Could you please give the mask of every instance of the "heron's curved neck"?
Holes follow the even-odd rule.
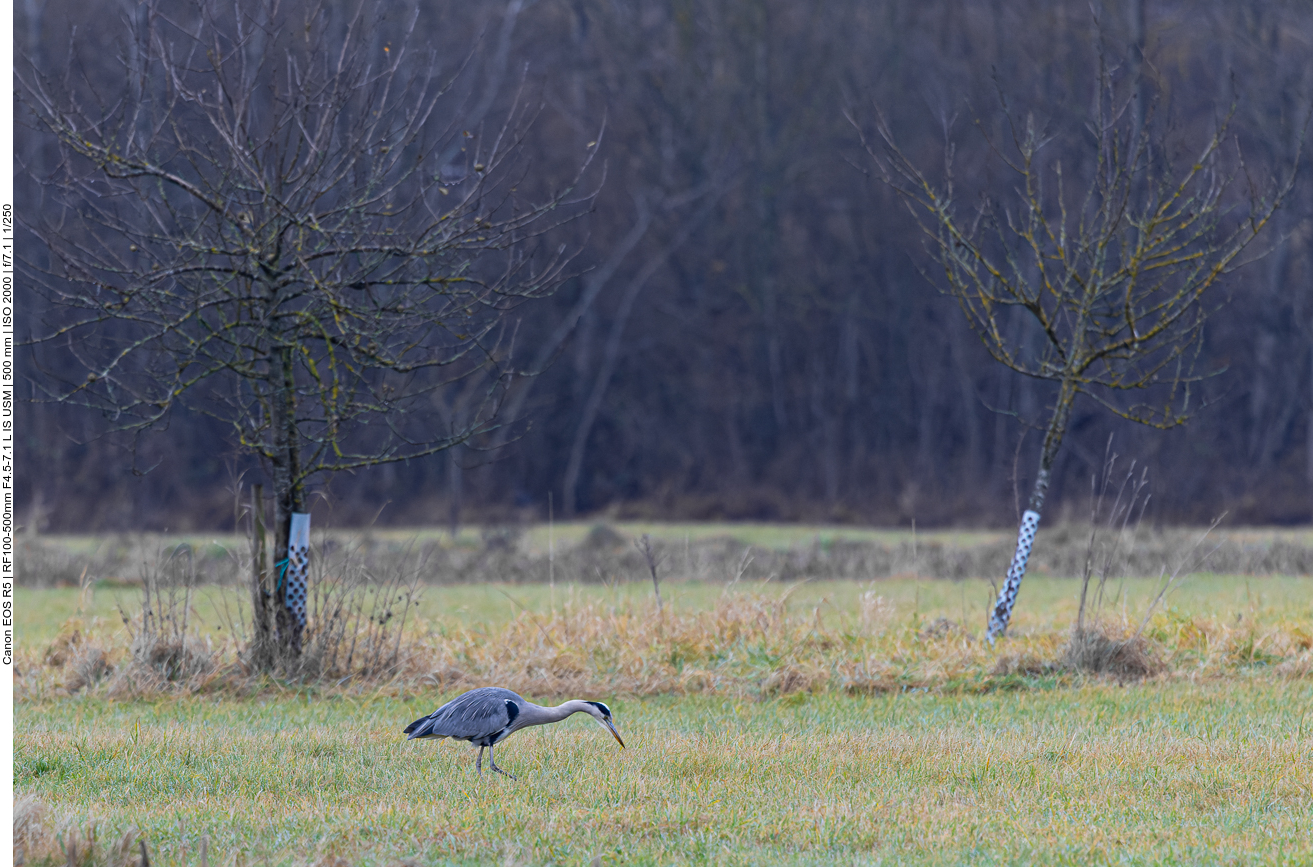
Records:
[[[554,723],[562,720],[575,713],[581,712],[588,713],[589,705],[581,700],[570,700],[558,706],[552,707],[547,707],[526,703],[527,707],[522,712],[526,726]]]

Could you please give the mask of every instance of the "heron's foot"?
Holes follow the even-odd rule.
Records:
[[[496,772],[504,775],[509,777],[513,780],[518,780],[515,776],[497,766],[490,761],[490,766],[492,770]]]
[[[500,768],[495,763],[495,758],[493,748],[489,747],[488,751],[490,767],[496,772],[507,776],[515,781],[516,777]]]

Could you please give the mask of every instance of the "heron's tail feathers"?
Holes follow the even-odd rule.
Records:
[[[431,732],[433,720],[431,716],[426,716],[416,720],[407,726],[402,732],[408,735],[408,739],[412,739],[428,737],[435,737]]]

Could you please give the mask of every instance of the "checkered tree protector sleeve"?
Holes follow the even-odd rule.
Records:
[[[1024,576],[1041,515],[1037,512],[1028,510],[1023,513],[1016,549],[1005,581],[988,622],[987,638],[992,644],[997,637],[1005,632]]]
[[[307,589],[310,515],[306,513],[292,513],[286,571],[285,602],[299,628],[304,628],[306,621]]]

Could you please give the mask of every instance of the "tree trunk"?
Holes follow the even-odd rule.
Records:
[[[1309,351],[1309,361],[1310,409],[1307,416],[1306,441],[1306,476],[1311,485],[1309,493],[1313,493],[1313,335],[1311,335]]]
[[[1039,467],[1027,508],[1023,514],[1014,555],[1005,581],[988,621],[987,637],[991,644],[1006,631],[1026,569],[1049,486],[1052,467],[1071,417],[1071,411],[1078,391],[1075,382],[1067,381],[1062,384],[1044,440]]]
[[[251,522],[252,564],[251,580],[253,636],[250,652],[252,666],[258,670],[267,670],[273,667],[276,658],[273,628],[273,605],[274,595],[268,568],[266,521],[263,485],[254,485],[250,509]]]
[[[275,626],[279,653],[285,658],[297,658],[300,653],[302,627],[288,606],[286,578],[290,565],[288,555],[292,515],[306,510],[295,417],[296,405],[292,347],[284,347],[279,350],[275,366],[271,421],[274,443],[272,469],[275,496],[274,533]]]

